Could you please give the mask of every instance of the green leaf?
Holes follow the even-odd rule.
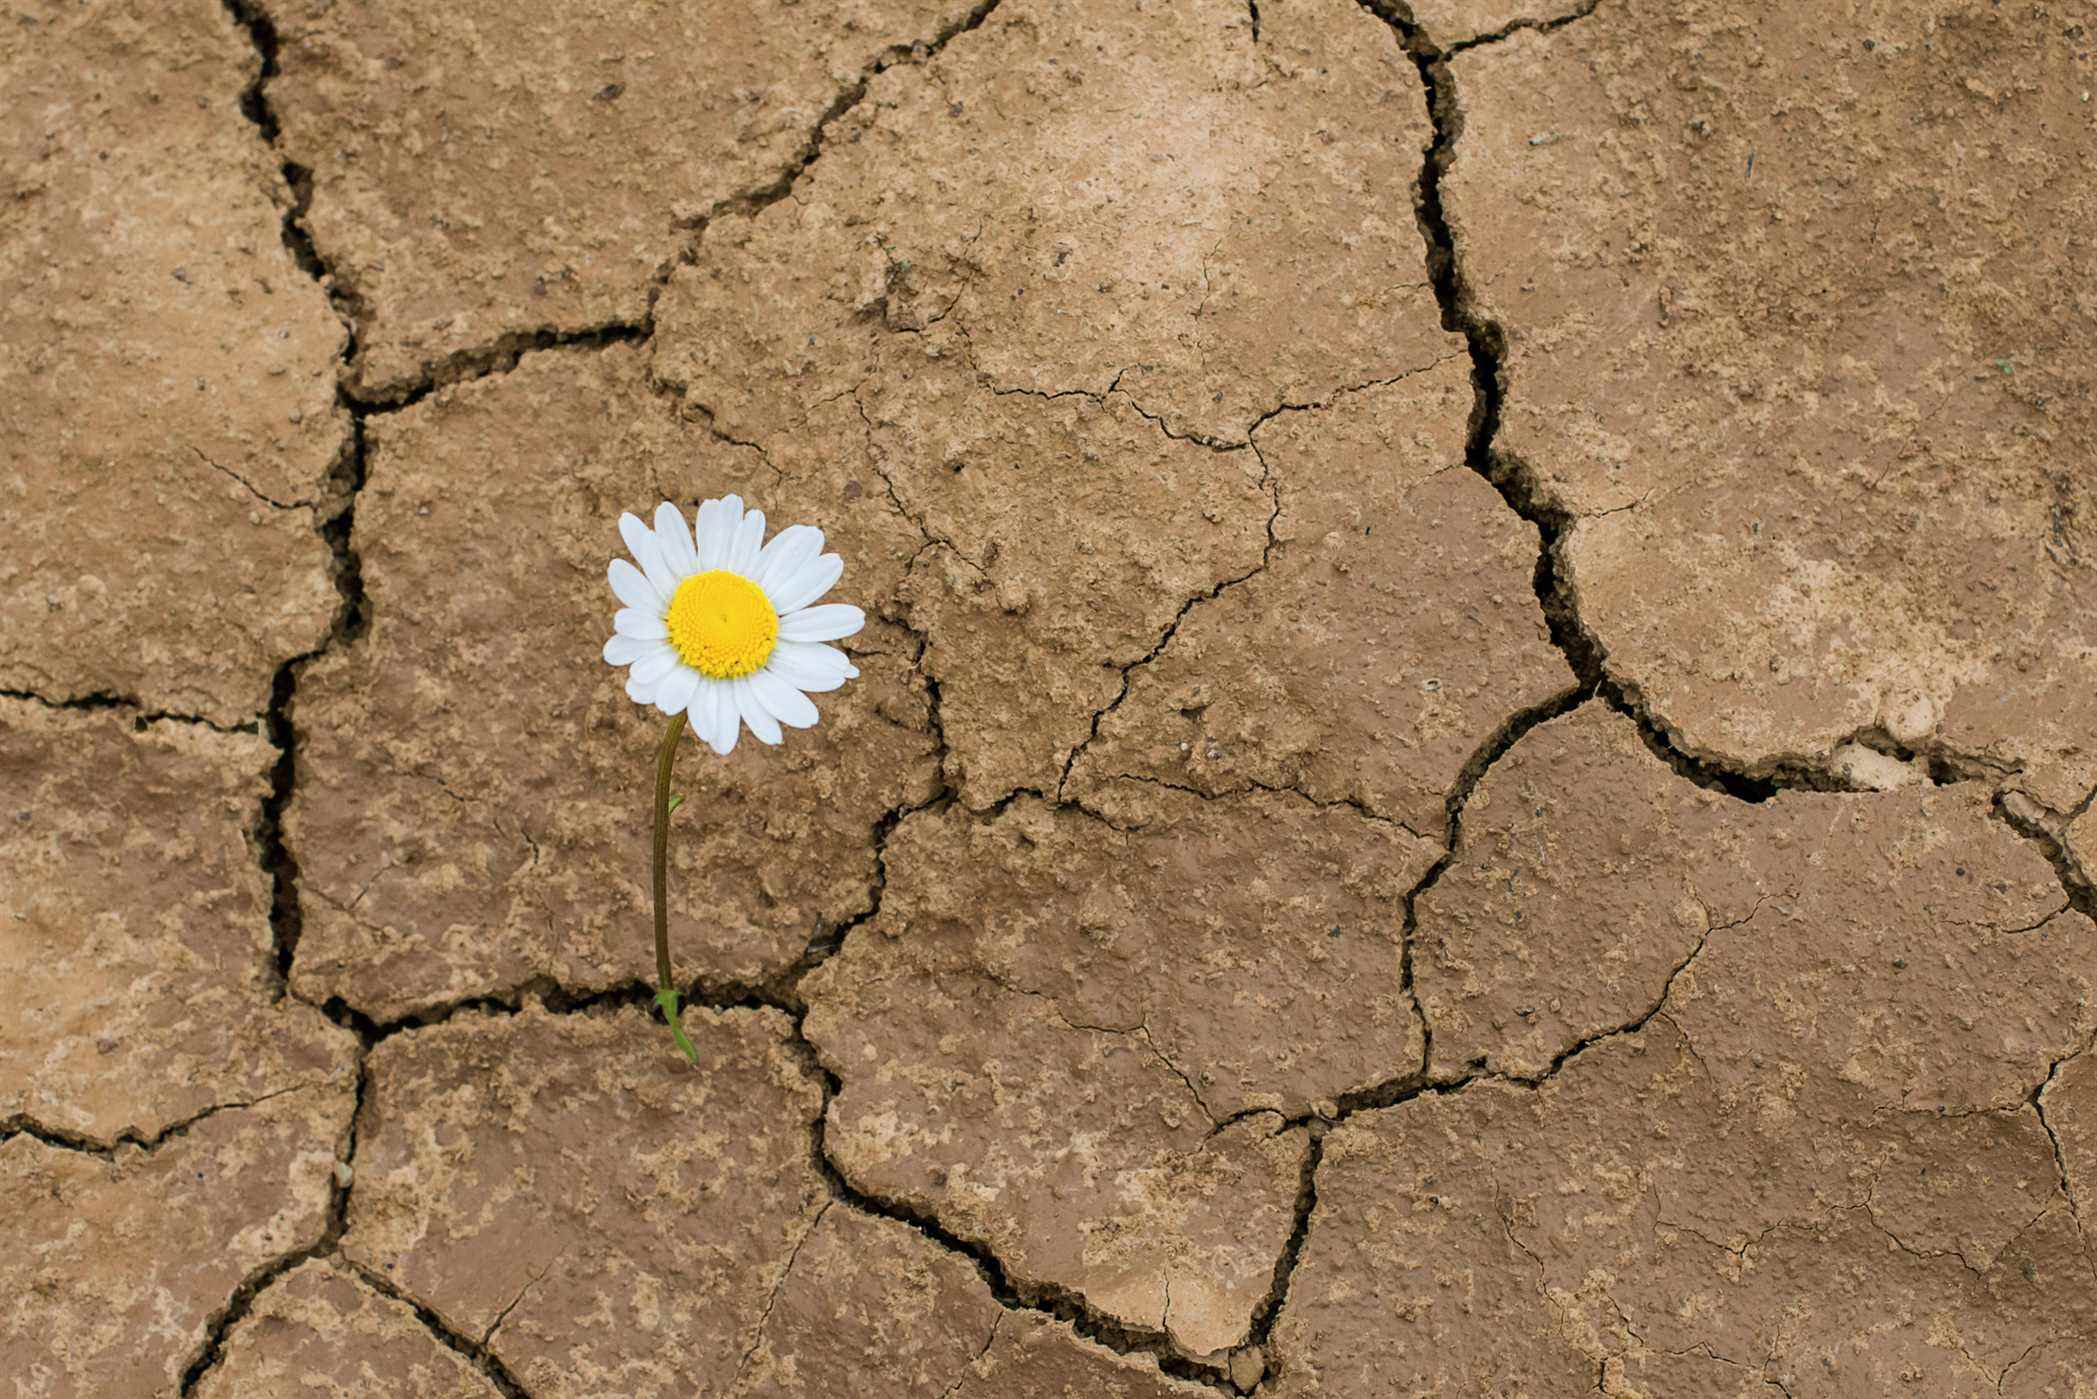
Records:
[[[679,993],[673,988],[663,987],[657,991],[656,1001],[663,1011],[677,1047],[695,1067],[700,1067],[700,1060],[695,1047],[688,1038],[681,1021]]]

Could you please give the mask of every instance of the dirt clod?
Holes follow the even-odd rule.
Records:
[[[8,993],[0,998],[0,1124],[20,1120],[47,1134],[107,1149],[122,1140],[150,1144],[208,1115],[324,1084],[346,1093],[353,1075],[354,1038],[310,1007],[279,999],[270,920],[271,885],[248,840],[272,755],[262,738],[167,720],[142,725],[124,711],[60,712],[31,702],[0,700],[0,786],[13,810],[0,827],[0,964],[7,968]]]
[[[201,1399],[232,1399],[276,1394],[355,1399],[376,1395],[412,1395],[422,1399],[499,1399],[500,1392],[467,1358],[439,1344],[417,1319],[410,1305],[383,1296],[346,1269],[321,1261],[301,1264],[261,1297],[250,1316],[236,1327],[226,1344],[224,1361],[193,1392]]]
[[[1144,788],[1148,819],[1131,835],[1027,799],[987,823],[957,809],[911,818],[892,838],[884,910],[809,982],[808,1037],[842,1082],[826,1138],[842,1172],[861,1189],[929,1211],[957,1234],[986,1242],[1024,1282],[1073,1290],[1130,1326],[1167,1333],[1190,1354],[1218,1352],[1243,1341],[1290,1226],[1305,1141],[1284,1119],[1420,1060],[1420,1027],[1398,984],[1403,894],[1433,860],[1432,847],[1395,828],[1279,795],[1216,801]],[[1187,878],[1200,868],[1235,872],[1202,890]]]
[[[2083,178],[2095,111],[2078,100],[2097,72],[2086,4],[2040,10],[1959,3],[1781,8],[1749,24],[1730,0],[1683,4],[1608,4],[1549,35],[1526,31],[1458,55],[1449,65],[1464,126],[1443,188],[1475,315],[1505,331],[1504,406],[1496,447],[1540,496],[1573,519],[1563,554],[1582,622],[1607,654],[1608,671],[1688,750],[1741,770],[1825,767],[1851,735],[1879,732],[1960,772],[2002,777],[2059,811],[2097,786],[2097,477],[2088,464],[2097,429],[2097,330],[2084,277],[2097,224],[2097,185]]]
[[[216,3],[128,0],[10,15],[0,45],[0,200],[0,687],[56,699],[123,695],[155,711],[202,715],[225,725],[252,719],[266,705],[278,663],[320,644],[337,604],[314,514],[348,441],[348,421],[335,407],[334,365],[345,331],[281,237],[288,190],[239,106],[257,60],[245,37]]]

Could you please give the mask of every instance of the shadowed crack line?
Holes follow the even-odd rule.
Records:
[[[362,421],[353,415],[343,449],[329,476],[329,494],[341,504],[334,512],[318,519],[315,528],[331,552],[331,575],[340,600],[329,633],[316,648],[285,660],[273,675],[269,705],[263,717],[263,729],[277,755],[270,770],[268,790],[262,798],[252,836],[263,868],[271,881],[272,970],[280,998],[288,989],[290,973],[302,930],[298,862],[284,835],[284,816],[297,786],[299,741],[293,719],[298,678],[305,665],[338,645],[354,643],[369,627],[370,606],[362,580],[361,561],[351,541],[356,501],[367,479]]]
[[[1642,1013],[1618,1025],[1586,1035],[1555,1055],[1541,1075],[1527,1076],[1503,1072],[1482,1073],[1480,1077],[1527,1088],[1539,1088],[1559,1074],[1567,1064],[1597,1045],[1612,1039],[1642,1033],[1654,1019],[1663,1016],[1676,982],[1702,955],[1712,935],[1743,926],[1752,920],[1770,896],[1764,895],[1743,917],[1722,923],[1712,923],[1706,910],[1706,926],[1690,952],[1671,968],[1655,1001]],[[1689,1037],[1676,1026],[1687,1044]]]
[[[962,17],[940,28],[931,39],[889,45],[864,67],[856,80],[839,93],[818,117],[800,151],[773,181],[750,191],[718,201],[709,210],[685,221],[682,226],[700,232],[714,219],[724,214],[753,215],[789,196],[798,180],[822,155],[829,127],[866,99],[874,79],[898,64],[923,65],[955,38],[978,28],[1003,0],[982,0]]]
[[[314,500],[301,499],[290,501],[280,501],[262,492],[244,477],[192,446],[190,451],[203,464],[237,483],[255,499],[277,510],[313,509],[316,505]]]
[[[2044,1098],[2046,1092],[2058,1077],[2064,1065],[2090,1052],[2097,1044],[2097,1035],[2093,1035],[2076,1050],[2051,1062],[2046,1075],[2031,1091],[2027,1100],[2049,1140],[2059,1180],[2059,1188],[2068,1205],[2078,1236],[2082,1238],[2086,1255],[2090,1253],[2089,1239],[2084,1233],[2083,1216],[2060,1138],[2047,1115]],[[2092,1266],[2097,1268],[2097,1255],[2091,1258]]]
[[[29,1136],[51,1147],[113,1160],[122,1149],[150,1153],[169,1141],[185,1136],[195,1125],[221,1113],[249,1109],[276,1098],[322,1085],[305,1082],[265,1093],[253,1099],[211,1105],[148,1134],[128,1127],[106,1141],[39,1122],[27,1114],[16,1114],[0,1121],[0,1142],[19,1134]]]
[[[33,703],[49,710],[87,712],[119,710],[133,712],[132,731],[143,732],[154,724],[164,722],[187,724],[226,734],[256,734],[261,726],[253,720],[230,724],[218,722],[206,716],[159,710],[147,710],[139,699],[106,691],[99,691],[56,699],[25,689],[0,689],[0,700],[12,700]]]
[[[610,346],[644,344],[652,338],[652,322],[616,320],[595,326],[566,330],[547,327],[507,332],[489,343],[460,349],[422,366],[415,379],[391,383],[377,389],[343,388],[343,398],[363,416],[395,413],[418,404],[442,387],[505,374],[515,369],[526,354],[561,349],[600,350]]]
[[[799,988],[804,980],[838,953],[851,932],[879,915],[888,883],[887,850],[894,832],[906,818],[950,802],[954,796],[945,776],[949,751],[944,725],[941,689],[938,680],[923,667],[929,639],[899,620],[895,624],[912,633],[917,647],[911,665],[926,687],[927,724],[935,745],[933,789],[923,800],[900,804],[883,813],[876,821],[872,835],[875,868],[865,908],[829,929],[820,927],[794,962],[760,988],[772,1003],[796,1017],[796,1036],[805,1003]]]
[[[483,1348],[488,1348],[494,1335],[522,1301],[531,1288],[543,1281],[559,1261],[558,1255],[555,1260],[539,1272],[529,1274],[526,1280],[512,1297],[490,1321],[477,1343]]]
[[[1519,18],[1495,30],[1450,44],[1444,51],[1445,55],[1451,57],[1466,51],[1500,42],[1518,32],[1532,30],[1539,33],[1549,33],[1587,17],[1597,9],[1600,0],[1590,0],[1585,4],[1565,14],[1544,19]]]
[[[439,1343],[465,1358],[507,1399],[531,1399],[529,1393],[487,1345],[478,1343],[454,1329],[431,1308],[376,1271],[352,1259],[340,1258],[340,1262],[374,1291],[409,1308],[425,1328]]]
[[[1221,580],[1206,591],[1185,600],[1149,651],[1120,667],[1118,692],[1107,704],[1092,714],[1086,735],[1067,755],[1056,787],[1057,801],[1061,804],[1074,767],[1098,735],[1103,720],[1125,701],[1130,691],[1133,673],[1154,661],[1172,641],[1185,619],[1199,605],[1213,601],[1226,591],[1267,571],[1277,545],[1276,529],[1282,510],[1279,483],[1255,444],[1248,444],[1262,468],[1259,485],[1267,490],[1274,505],[1265,523],[1265,537],[1259,562],[1247,571]]]
[[[1271,1334],[1286,1301],[1288,1290],[1302,1253],[1317,1206],[1317,1174],[1322,1162],[1327,1124],[1315,1121],[1306,1124],[1306,1148],[1300,1167],[1299,1186],[1290,1233],[1277,1260],[1268,1291],[1255,1308],[1245,1347],[1259,1349],[1266,1357],[1267,1367],[1255,1391],[1283,1375],[1287,1365],[1268,1352]]]
[[[1630,690],[1607,672],[1605,649],[1579,616],[1563,546],[1575,520],[1571,513],[1536,489],[1531,472],[1495,447],[1507,384],[1507,338],[1503,326],[1480,313],[1455,246],[1443,199],[1442,182],[1455,158],[1464,123],[1449,59],[1398,0],[1361,0],[1362,6],[1392,29],[1397,43],[1417,67],[1426,95],[1433,135],[1421,169],[1415,216],[1425,244],[1428,274],[1442,312],[1443,328],[1464,336],[1472,362],[1474,404],[1466,450],[1466,464],[1496,489],[1511,510],[1538,530],[1541,544],[1533,585],[1553,641],[1582,683],[1635,723],[1648,747],[1688,780],[1746,801],[1765,801],[1783,785],[1814,785],[1799,771],[1762,777],[1733,771],[1684,751]]]
[[[855,1186],[831,1157],[826,1140],[830,1107],[842,1089],[842,1082],[820,1059],[797,1017],[792,1046],[803,1057],[808,1071],[822,1083],[822,1104],[811,1125],[811,1160],[833,1199],[862,1214],[902,1223],[946,1250],[969,1259],[997,1302],[1007,1310],[1029,1312],[1062,1321],[1083,1337],[1123,1355],[1150,1357],[1163,1373],[1226,1393],[1237,1392],[1222,1371],[1195,1363],[1181,1354],[1166,1333],[1123,1325],[1093,1308],[1080,1293],[1052,1284],[1015,1279],[989,1246],[953,1233],[932,1213],[904,1200],[883,1197]]]
[[[331,1175],[322,1231],[317,1240],[265,1262],[240,1283],[226,1304],[208,1320],[204,1342],[181,1376],[178,1395],[190,1396],[205,1375],[223,1362],[225,1342],[232,1329],[249,1315],[258,1296],[299,1264],[334,1253],[347,1226],[348,1197],[352,1182],[340,1168]],[[368,1084],[367,1047],[360,1045],[355,1072],[355,1089],[351,1113],[334,1156],[338,1164],[353,1162]]]
[[[793,1246],[754,1329],[751,1342],[744,1352],[738,1365],[731,1388],[739,1386],[764,1338],[771,1316],[790,1279],[801,1252],[820,1226],[823,1218],[838,1201],[833,1197],[825,1200]]]
[[[1997,793],[1992,805],[1992,815],[2036,847],[2053,868],[2066,896],[2071,909],[2097,922],[2097,887],[2090,883],[2091,873],[2084,871],[2066,843],[2064,833],[2068,821],[2076,818],[2089,804],[2089,798],[2068,817],[2052,812],[2017,792]]]
[[[964,1365],[951,1385],[939,1395],[939,1399],[952,1399],[973,1370],[980,1365],[994,1344],[1005,1312],[994,1313],[984,1344],[973,1359]]]

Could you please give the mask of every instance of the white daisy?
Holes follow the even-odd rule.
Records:
[[[814,605],[842,576],[840,556],[823,553],[823,531],[797,523],[764,542],[765,516],[732,495],[702,503],[694,533],[676,506],[666,502],[657,508],[653,530],[630,512],[620,518],[620,532],[634,560],[613,559],[608,582],[622,604],[603,654],[609,664],[630,668],[626,688],[629,697],[671,715],[685,712],[696,735],[723,756],[733,749],[744,724],[766,745],[780,742],[782,725],[806,729],[820,717],[807,693],[832,691],[860,673],[840,650],[824,643],[855,635],[865,623],[861,608],[843,604]]]

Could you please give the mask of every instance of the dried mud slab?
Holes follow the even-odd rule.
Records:
[[[2081,99],[2097,82],[2093,8],[1846,3],[1773,11],[1749,25],[1723,0],[1610,4],[1548,36],[1524,32],[1453,60],[1464,127],[1443,194],[1477,311],[1506,329],[1506,407],[1496,446],[1520,462],[1542,496],[1580,518],[1564,545],[1581,617],[1607,650],[1607,666],[1685,748],[1748,770],[1820,765],[1860,730],[2006,779],[2056,811],[2072,808],[2097,780],[2097,476],[2088,469],[2097,427],[2097,322],[2080,269],[2097,259],[2097,183],[2088,178],[2097,111]]]
[[[224,1344],[224,1356],[193,1391],[198,1399],[382,1399],[499,1399],[500,1391],[461,1355],[439,1343],[407,1304],[384,1297],[343,1268],[317,1261],[302,1264],[262,1293],[247,1316],[233,1327]]]
[[[1292,789],[1322,803],[1345,803],[1439,839],[1446,823],[1446,798],[1464,767],[1511,714],[1545,701],[1575,679],[1552,643],[1532,586],[1539,538],[1462,459],[1472,395],[1467,362],[1455,358],[1399,382],[1340,395],[1320,410],[1284,413],[1261,426],[1253,441],[1279,492],[1273,549],[1264,570],[1189,610],[1157,658],[1130,671],[1126,699],[1107,713],[1072,769],[1071,790],[1088,802],[1110,801],[1116,776],[1134,774],[1218,795],[1257,789]]]
[[[767,1304],[758,1339],[744,1357],[731,1393],[739,1399],[818,1399],[835,1393],[848,1375],[853,1392],[930,1399],[952,1395],[966,1368],[984,1354],[1005,1314],[972,1263],[906,1225],[833,1204],[826,1205],[789,1260],[786,1271]]]
[[[322,294],[280,241],[284,189],[275,158],[239,106],[257,61],[248,40],[212,0],[43,7],[10,20],[0,41],[0,149],[9,211],[0,245],[0,685],[56,699],[120,693],[152,709],[238,723],[264,709],[277,664],[320,643],[336,606],[326,545],[314,532],[314,505],[346,440],[347,423],[334,406],[333,364],[345,337]]]
[[[1539,1089],[1485,1078],[1355,1118],[1327,1138],[1311,1232],[1275,1334],[1282,1394],[1384,1394],[1390,1385],[1558,1393],[1603,1381],[1620,1393],[1736,1393],[1732,1369],[1682,1373],[1687,1351],[1804,1392],[1876,1392],[1927,1377],[1932,1394],[1990,1390],[2031,1346],[2097,1321],[2097,1276],[2062,1174],[2072,1136],[2034,1111],[2034,1089],[2095,1030],[2090,921],[2064,909],[2050,866],[1969,788],[1912,788],[1873,796],[1787,793],[1764,805],[1666,791],[1627,722],[1593,705],[1526,735],[1472,798],[1461,857],[1421,902],[1416,978],[1436,1044],[1528,1075],[1555,1069]],[[1564,988],[1620,967],[1639,973],[1615,1001],[1529,1018],[1508,1009],[1525,982]],[[2051,1116],[2073,1120],[2077,1083],[2064,1068],[2042,1101]],[[1491,992],[1463,995],[1472,967],[1492,967]],[[1622,947],[1583,929],[1627,929]]]
[[[949,753],[946,774],[968,804],[982,809],[1020,789],[1051,791],[1120,685],[1120,669],[1156,649],[1188,601],[1258,572],[1267,549],[1275,502],[1261,465],[1249,450],[1221,454],[1163,436],[1120,394],[1105,401],[989,395],[967,374],[953,373],[936,389],[930,373],[914,376],[919,397],[907,416],[893,405],[875,409],[875,458],[932,539],[898,595],[907,624],[927,637],[925,669],[938,680]]]
[[[344,1254],[428,1307],[457,1333],[481,1339],[533,1395],[721,1393],[757,1345],[768,1305],[829,1200],[810,1153],[810,1129],[821,1108],[821,1088],[789,1048],[789,1021],[777,1012],[687,1012],[685,1019],[704,1066],[696,1072],[668,1045],[666,1032],[639,1009],[558,1017],[530,1007],[511,1017],[460,1016],[435,1027],[386,1040],[373,1051]]]
[[[210,1323],[240,1287],[272,1261],[320,1239],[326,1224],[338,1153],[346,1147],[355,1094],[346,1085],[295,1091],[204,1118],[149,1151],[124,1146],[107,1155],[51,1146],[26,1133],[0,1140],[0,1218],[7,1221],[8,1248],[0,1252],[0,1288],[10,1303],[0,1314],[0,1368],[20,1393],[64,1399],[109,1395],[174,1396],[184,1371],[204,1350]]]
[[[1156,649],[1187,604],[1263,567],[1276,505],[1264,465],[1243,445],[1263,415],[1425,368],[1461,346],[1441,328],[1414,224],[1413,185],[1429,129],[1415,71],[1384,25],[1356,7],[1323,0],[1272,6],[1255,47],[1243,6],[1068,7],[1011,0],[921,68],[891,70],[834,126],[788,202],[710,223],[693,263],[674,272],[659,308],[654,370],[732,439],[763,444],[770,462],[796,479],[820,457],[816,445],[873,454],[885,488],[922,531],[902,613],[929,641],[925,667],[939,680],[951,746],[948,776],[969,804],[984,808],[1021,786],[1049,791],[1128,668]]]
[[[147,1142],[200,1115],[326,1082],[346,1088],[353,1076],[355,1040],[310,1008],[279,1000],[269,919],[271,888],[249,839],[274,753],[263,738],[163,720],[141,728],[128,712],[55,711],[33,702],[0,700],[0,871],[0,966],[7,967],[7,993],[0,997],[0,1124],[27,1119],[41,1130],[107,1147],[122,1139]]]
[[[300,859],[305,918],[292,986],[316,1003],[336,995],[379,1020],[548,977],[570,989],[600,988],[652,976],[647,844],[660,716],[635,707],[600,654],[617,603],[603,581],[620,512],[740,490],[779,526],[799,519],[833,531],[851,562],[836,599],[867,604],[861,565],[879,581],[884,529],[913,535],[876,489],[852,500],[776,478],[756,454],[720,443],[648,393],[640,351],[621,347],[534,355],[510,374],[456,387],[372,424],[356,536],[373,622],[367,635],[310,665],[299,685],[300,779],[286,828]],[[681,756],[671,851],[671,936],[679,975],[752,982],[785,970],[820,932],[866,910],[876,876],[873,831],[885,813],[930,798],[936,767],[926,694],[911,668],[908,640],[879,627],[854,640],[862,678],[818,701],[823,722],[773,750],[751,741],[723,760],[692,743]]]
[[[524,8],[485,1],[434,8],[394,1],[347,10],[325,0],[288,0],[268,7],[282,45],[268,94],[288,157],[313,172],[307,224],[336,289],[358,312],[358,351],[349,379],[363,395],[397,396],[455,356],[521,342],[535,332],[570,332],[646,318],[652,278],[692,226],[721,204],[768,189],[803,161],[823,121],[858,90],[870,65],[959,28],[971,12],[960,0],[860,0],[821,6],[754,0],[690,10],[617,0],[580,10],[548,5]]]
[[[1531,730],[1489,769],[1466,803],[1458,855],[1417,902],[1414,986],[1433,1036],[1440,1071],[1483,1070],[1536,1079],[1586,1039],[1633,1022],[1658,1005],[1674,973],[1694,956],[1715,927],[1738,923],[1753,913],[1765,887],[1747,846],[1758,825],[1750,809],[1731,797],[1691,784],[1646,749],[1634,723],[1595,702]]]
[[[738,1399],[825,1398],[843,1389],[904,1399],[1060,1399],[1164,1399],[1210,1393],[1203,1387],[1163,1377],[1147,1357],[1124,1357],[1080,1337],[1066,1324],[1032,1313],[1007,1311],[996,1302],[972,1263],[906,1225],[834,1204],[826,1207],[789,1262],[789,1272],[770,1298],[760,1340],[746,1357],[731,1393]]]
[[[2092,1273],[2076,1247],[2068,1205],[2056,1192],[2018,1219],[2019,1230],[1992,1259],[1973,1263],[1902,1240],[1865,1202],[1812,1212],[1780,1196],[1748,1202],[1726,1191],[1760,1169],[1729,1135],[1730,1106],[1703,1069],[1711,1061],[1667,1019],[1587,1051],[1539,1091],[1490,1082],[1357,1117],[1328,1137],[1313,1224],[1275,1335],[1280,1395],[1386,1395],[1393,1386],[1459,1392],[1584,1393],[1601,1380],[1607,1394],[1730,1395],[1779,1385],[1796,1394],[1993,1392],[1995,1383],[2031,1346],[2088,1325]],[[1934,1143],[1925,1135],[1883,1163],[1884,1178],[1933,1177],[1939,1167],[1965,1159],[1959,1141]],[[1736,1237],[1704,1235],[1678,1220],[1687,1205],[1714,1189],[1739,1208]],[[1969,1176],[1948,1189],[2014,1193],[2024,1183]],[[2021,1155],[2048,1166],[2042,1133]]]
[[[1279,1118],[1419,1068],[1423,1041],[1400,981],[1404,895],[1438,851],[1395,827],[1275,795],[1220,803],[1153,789],[1148,823],[1132,833],[1024,798],[990,821],[956,807],[906,820],[890,838],[883,911],[807,982],[807,1034],[843,1086],[831,1108],[827,1146],[848,1180],[989,1246],[1022,1285],[1069,1290],[1131,1327],[1167,1332],[1189,1354],[1210,1355],[1242,1341],[1290,1228],[1304,1140]]]

